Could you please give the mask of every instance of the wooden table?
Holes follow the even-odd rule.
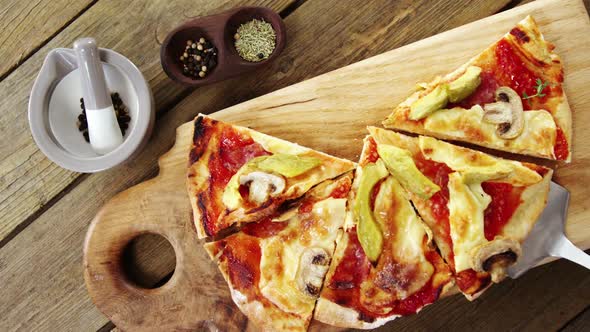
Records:
[[[116,327],[96,309],[87,294],[82,274],[82,245],[88,225],[99,208],[114,194],[157,174],[157,158],[173,145],[176,127],[200,113],[209,113],[383,52],[516,6],[529,1],[489,0],[464,0],[444,1],[422,0],[255,0],[251,1],[163,0],[140,1],[80,0],[40,0],[36,2],[0,0],[0,142],[0,322],[0,331],[109,331]],[[26,112],[29,92],[45,55],[55,47],[70,47],[74,40],[83,36],[94,36],[101,45],[126,55],[143,71],[153,91],[158,112],[156,127],[148,147],[132,162],[108,171],[90,175],[67,171],[49,161],[37,148],[29,131]],[[414,316],[394,321],[380,330],[419,330],[585,330],[590,326],[590,274],[584,269],[566,261],[559,261],[534,269],[516,281],[510,280],[494,287],[473,304],[458,296],[450,297]],[[214,13],[243,4],[265,5],[282,14],[287,26],[288,42],[284,53],[269,67],[255,73],[195,90],[191,90],[175,84],[163,73],[159,61],[159,45],[168,31],[188,18]],[[144,236],[134,241],[126,256],[132,274],[140,284],[150,287],[162,284],[174,269],[174,253],[165,241],[155,236]]]

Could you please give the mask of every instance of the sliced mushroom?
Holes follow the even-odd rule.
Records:
[[[514,139],[522,133],[524,126],[524,112],[521,98],[515,91],[508,87],[501,87],[496,90],[495,95],[496,103],[484,104],[484,110],[483,121],[497,125],[496,134],[503,139]]]
[[[511,239],[500,237],[496,237],[494,240],[473,249],[472,254],[472,259],[471,264],[473,269],[478,272],[486,272],[490,273],[493,282],[497,283],[503,280],[506,276],[506,269],[517,261],[521,254],[521,245],[516,241]]]
[[[312,297],[317,297],[320,292],[324,277],[328,270],[330,260],[330,256],[324,249],[316,247],[317,248],[307,248],[302,254],[300,258],[296,279],[298,288],[305,294]]]
[[[249,186],[249,200],[260,205],[267,201],[271,197],[275,197],[284,191],[286,184],[284,179],[280,176],[259,171],[255,171],[246,175],[242,175],[239,180],[240,184]]]

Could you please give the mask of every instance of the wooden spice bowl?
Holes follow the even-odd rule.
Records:
[[[168,34],[162,45],[160,54],[162,67],[167,75],[175,81],[187,86],[196,87],[212,83],[249,72],[266,65],[276,58],[284,49],[286,41],[286,30],[283,20],[277,13],[266,7],[238,7],[222,13],[194,19],[186,22],[176,28]],[[271,24],[276,34],[276,45],[272,54],[265,60],[258,62],[250,62],[243,59],[239,56],[234,45],[234,36],[239,26],[253,19],[264,20]],[[217,59],[217,65],[203,78],[196,79],[183,75],[183,65],[180,58],[184,51],[187,40],[198,40],[201,36],[212,43],[218,50]]]

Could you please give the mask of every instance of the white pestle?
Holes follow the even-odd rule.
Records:
[[[82,38],[75,41],[73,47],[76,53],[77,57],[86,114],[90,144],[96,153],[102,155],[109,153],[123,143],[123,139],[111,98],[106,86],[103,68],[100,60],[98,48],[96,42],[93,38]]]

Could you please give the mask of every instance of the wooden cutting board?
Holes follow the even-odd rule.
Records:
[[[553,180],[571,190],[571,198],[566,231],[573,242],[586,250],[590,246],[590,186],[590,148],[587,143],[590,138],[590,81],[590,22],[582,0],[545,0],[534,2],[368,59],[215,113],[214,118],[254,129],[341,157],[357,160],[368,125],[379,125],[392,108],[410,94],[417,82],[425,81],[454,69],[498,39],[529,13],[534,16],[546,38],[554,44],[565,65],[565,89],[574,113],[573,163],[558,167]],[[247,323],[232,302],[225,282],[203,249],[192,224],[190,206],[185,190],[185,175],[188,151],[192,133],[192,122],[178,127],[175,146],[159,160],[160,172],[157,177],[133,187],[112,198],[97,215],[89,228],[84,249],[85,281],[91,297],[99,309],[124,331],[217,329],[246,329]],[[172,277],[164,286],[154,289],[143,289],[130,282],[121,269],[123,248],[134,238],[143,233],[162,234],[172,245],[176,254],[176,268]]]

